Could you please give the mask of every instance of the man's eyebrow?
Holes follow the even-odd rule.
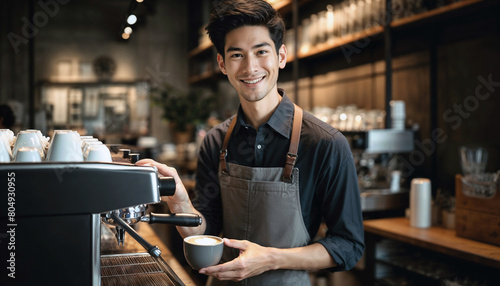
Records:
[[[258,44],[253,46],[252,49],[256,49],[261,48],[267,46],[272,46],[269,43],[265,42]],[[242,51],[242,49],[237,47],[230,47],[225,51],[227,52],[238,51]]]

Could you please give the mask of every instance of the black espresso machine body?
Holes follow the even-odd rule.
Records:
[[[0,244],[1,272],[0,285],[100,285],[100,234],[101,214],[109,211],[133,206],[160,202],[160,190],[162,185],[155,167],[116,163],[76,162],[44,162],[42,163],[20,163],[0,164],[0,173],[2,194],[0,220]]]

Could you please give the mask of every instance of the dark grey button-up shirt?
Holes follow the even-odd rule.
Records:
[[[303,219],[311,238],[315,237],[322,221],[326,223],[328,229],[326,238],[318,240],[327,250],[339,266],[331,269],[331,271],[347,270],[353,267],[361,257],[364,251],[364,240],[362,216],[356,170],[348,142],[339,131],[308,113],[304,112],[298,155],[295,167],[299,169],[300,200]],[[284,167],[291,135],[294,107],[292,102],[281,89],[280,92],[284,97],[268,121],[256,130],[251,125],[245,124],[245,117],[240,106],[237,122],[228,146],[227,162],[253,167]],[[218,177],[219,155],[223,140],[232,117],[208,132],[201,146],[196,177],[196,186],[192,204],[204,215],[207,225],[206,233],[217,235],[223,230],[221,199]]]

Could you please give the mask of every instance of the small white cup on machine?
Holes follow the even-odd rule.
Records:
[[[13,158],[12,153],[8,139],[4,135],[3,133],[0,133],[0,163],[3,162],[10,162],[12,159]]]
[[[49,148],[47,152],[47,161],[66,162],[72,162],[83,161],[83,154],[81,146],[81,139],[76,131],[59,131],[54,134]]]
[[[16,138],[12,152],[13,157],[16,157],[16,155],[19,149],[23,147],[32,147],[37,149],[40,154],[41,159],[45,158],[45,150],[42,144],[42,142],[39,136],[36,132],[23,130],[19,132]]]
[[[89,161],[108,162],[112,162],[112,159],[110,151],[106,145],[102,144],[96,144],[92,145],[89,145],[86,156],[85,157],[85,161]]]
[[[16,154],[14,161],[17,162],[41,162],[42,160],[38,149],[33,147],[22,147],[20,148],[19,148]]]

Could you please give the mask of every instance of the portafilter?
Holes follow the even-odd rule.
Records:
[[[140,204],[140,205],[114,210],[101,214],[102,221],[110,225],[115,226],[116,232],[115,236],[119,245],[123,245],[124,241],[125,232],[127,232],[146,248],[151,254],[157,256],[153,253],[157,250],[139,236],[131,226],[141,221],[151,223],[161,223],[172,224],[178,226],[197,226],[201,225],[202,221],[201,217],[197,214],[185,213],[178,213],[162,214],[154,213],[146,214],[148,206],[147,204]],[[174,195],[176,186],[174,178],[168,177],[160,177],[158,185],[160,196],[170,196]]]

